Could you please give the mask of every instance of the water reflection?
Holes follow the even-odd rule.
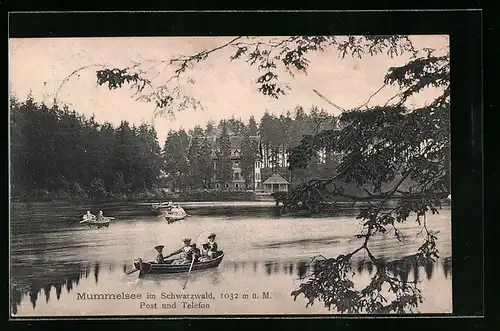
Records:
[[[71,265],[60,268],[62,269],[56,268],[57,272],[54,270],[44,275],[31,275],[30,280],[26,281],[22,284],[12,285],[11,295],[12,305],[12,310],[13,314],[17,314],[17,311],[22,301],[24,296],[28,295],[33,309],[34,310],[40,295],[43,291],[45,298],[45,302],[48,303],[51,299],[52,288],[55,288],[56,300],[60,300],[62,293],[64,287],[69,295],[79,284],[82,277],[88,278],[89,274],[90,266],[78,265]],[[97,279],[99,273],[95,273]]]
[[[68,294],[76,289],[82,279],[88,279],[91,274],[96,288],[101,274],[101,264],[97,263],[93,265],[81,265],[76,268],[73,264],[69,269],[62,268],[48,277],[37,278],[47,280],[43,284],[38,281],[34,281],[26,285],[27,290],[22,290],[22,286],[13,286],[11,291],[12,311],[16,315],[24,296],[29,296],[33,311],[36,307],[37,301],[43,292],[46,304],[50,301],[52,288],[55,288],[56,300],[59,300],[62,294],[62,287],[66,288]],[[261,262],[253,261],[251,269],[254,277],[264,275],[268,277],[278,274],[283,274],[291,276],[295,279],[307,279],[313,267],[310,261],[278,262],[274,261]],[[192,280],[208,276],[214,286],[220,283],[220,274],[228,272],[233,274],[242,273],[248,274],[248,261],[224,261],[217,269],[202,271],[192,274]],[[414,280],[420,281],[419,268],[400,261],[388,261],[387,265],[390,271],[402,280],[407,281],[411,273]],[[426,264],[424,268],[426,280],[432,279],[436,266],[441,268],[446,279],[450,278],[452,271],[451,256],[439,260],[435,263]],[[360,275],[367,274],[371,276],[375,270],[373,262],[364,260],[358,260],[353,263],[353,269]],[[183,275],[156,275],[151,279],[159,284],[163,281],[174,279],[183,279]],[[106,266],[109,274],[116,274],[128,270],[126,263],[121,270],[115,270],[114,265],[110,264]]]
[[[313,270],[313,265],[308,261],[300,261],[296,262],[267,262],[261,263],[261,268],[267,276],[271,276],[275,274],[279,274],[292,275],[299,279],[307,278]],[[420,277],[420,271],[422,267],[416,267],[415,265],[406,263],[400,260],[385,262],[389,271],[398,278],[404,281],[408,281],[412,275],[411,279],[418,281],[422,280]],[[434,263],[427,263],[423,268],[425,272],[425,280],[432,280],[434,272],[438,265],[442,269],[445,279],[451,278],[451,257],[447,257],[439,260]],[[353,263],[353,269],[360,275],[367,274],[371,276],[377,270],[372,261],[358,260]],[[235,262],[229,261],[220,266],[224,269],[231,269],[235,271],[244,266],[246,262]],[[258,263],[254,261],[254,266],[253,271],[254,275],[259,275],[259,270]]]
[[[98,282],[99,271],[100,265],[99,263],[96,263],[94,267],[94,272],[95,284],[99,283]]]
[[[444,275],[447,280],[449,275],[450,276],[451,276],[452,264],[452,259],[451,257],[447,257],[442,260],[443,264]]]
[[[393,260],[386,263],[390,272],[404,281],[408,281],[410,273],[412,275],[412,279],[419,281],[420,279],[420,272],[422,268],[416,266],[408,263],[402,260]],[[441,267],[446,280],[451,276],[451,257],[445,257],[434,263],[430,261],[431,262],[426,263],[423,269],[425,272],[425,277],[428,281],[433,279],[434,271],[439,263]],[[358,260],[356,269],[358,273],[367,272],[370,276],[375,269],[374,264],[370,261]],[[381,258],[382,262],[385,259]]]

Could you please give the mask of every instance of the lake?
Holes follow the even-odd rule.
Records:
[[[306,301],[301,295],[295,302],[291,294],[308,276],[310,259],[318,255],[330,257],[353,250],[363,242],[354,236],[361,228],[361,222],[355,218],[356,210],[346,211],[336,217],[295,217],[278,215],[273,202],[256,201],[252,202],[212,202],[180,203],[191,217],[168,225],[164,218],[148,214],[150,206],[146,203],[109,203],[102,205],[74,205],[67,203],[16,203],[11,206],[11,292],[12,314],[16,316],[177,315],[244,314],[331,314],[320,301],[306,308]],[[127,276],[124,270],[131,270],[134,258],[155,259],[154,245],[165,245],[164,256],[182,246],[181,238],[188,237],[196,240],[203,231],[216,232],[218,246],[225,251],[225,257],[217,269],[193,272],[190,276],[185,290],[181,289],[187,275],[149,275],[139,280],[137,272]],[[449,208],[443,208],[439,214],[426,216],[428,228],[439,232],[437,241],[440,257],[437,262],[422,268],[400,268],[397,272],[398,278],[418,279],[424,300],[417,310],[423,313],[447,313],[452,312],[451,213]],[[420,227],[412,215],[406,223],[398,226],[405,238],[400,243],[391,232],[370,239],[371,252],[390,260],[414,253],[424,240]],[[87,209],[96,214],[101,209],[106,216],[116,217],[108,228],[89,229],[78,222]],[[376,271],[361,251],[352,260],[359,284],[367,284]],[[84,294],[141,294],[141,299],[117,300],[83,300],[80,296]],[[172,295],[187,294],[199,295],[195,299],[171,299]],[[202,294],[211,298],[199,299]]]

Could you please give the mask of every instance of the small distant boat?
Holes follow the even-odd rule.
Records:
[[[164,216],[167,220],[167,221],[172,222],[176,221],[181,220],[188,216],[188,215],[183,208],[170,202],[166,203],[164,203],[156,204],[152,205],[152,211],[156,213],[156,214],[160,216]]]
[[[164,216],[170,224],[171,221],[172,222],[181,220],[187,217],[188,215],[182,207],[177,206],[175,207],[170,209],[169,211],[165,212]]]
[[[134,270],[140,270],[139,277],[141,277],[147,274],[169,274],[189,272],[190,264],[173,265],[172,262],[175,260],[166,260],[164,264],[160,264],[152,262],[145,262],[140,259],[136,259],[133,264],[134,266]],[[219,255],[213,259],[208,261],[198,262],[193,264],[192,271],[209,269],[218,267],[222,260],[224,256],[224,252],[219,250]]]
[[[94,217],[87,218],[89,217],[84,217],[82,221],[80,221],[80,224],[83,224],[90,228],[95,227],[99,228],[98,229],[103,227],[108,228],[111,221],[114,220],[114,217],[104,217],[100,220],[96,220],[95,215]]]
[[[170,200],[169,202],[165,202],[152,204],[151,209],[154,212],[158,214],[163,214],[173,208],[177,207],[177,205],[174,205]]]

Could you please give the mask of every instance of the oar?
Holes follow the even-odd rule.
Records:
[[[139,269],[134,268],[134,269],[127,272],[126,271],[126,275],[129,275],[135,272],[139,271]]]
[[[186,280],[184,284],[183,289],[185,289],[190,275],[194,262],[195,258],[193,254],[192,260],[188,273]]]

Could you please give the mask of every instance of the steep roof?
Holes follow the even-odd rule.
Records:
[[[274,172],[270,177],[263,182],[263,184],[289,184],[289,183],[282,175],[277,172]]]

